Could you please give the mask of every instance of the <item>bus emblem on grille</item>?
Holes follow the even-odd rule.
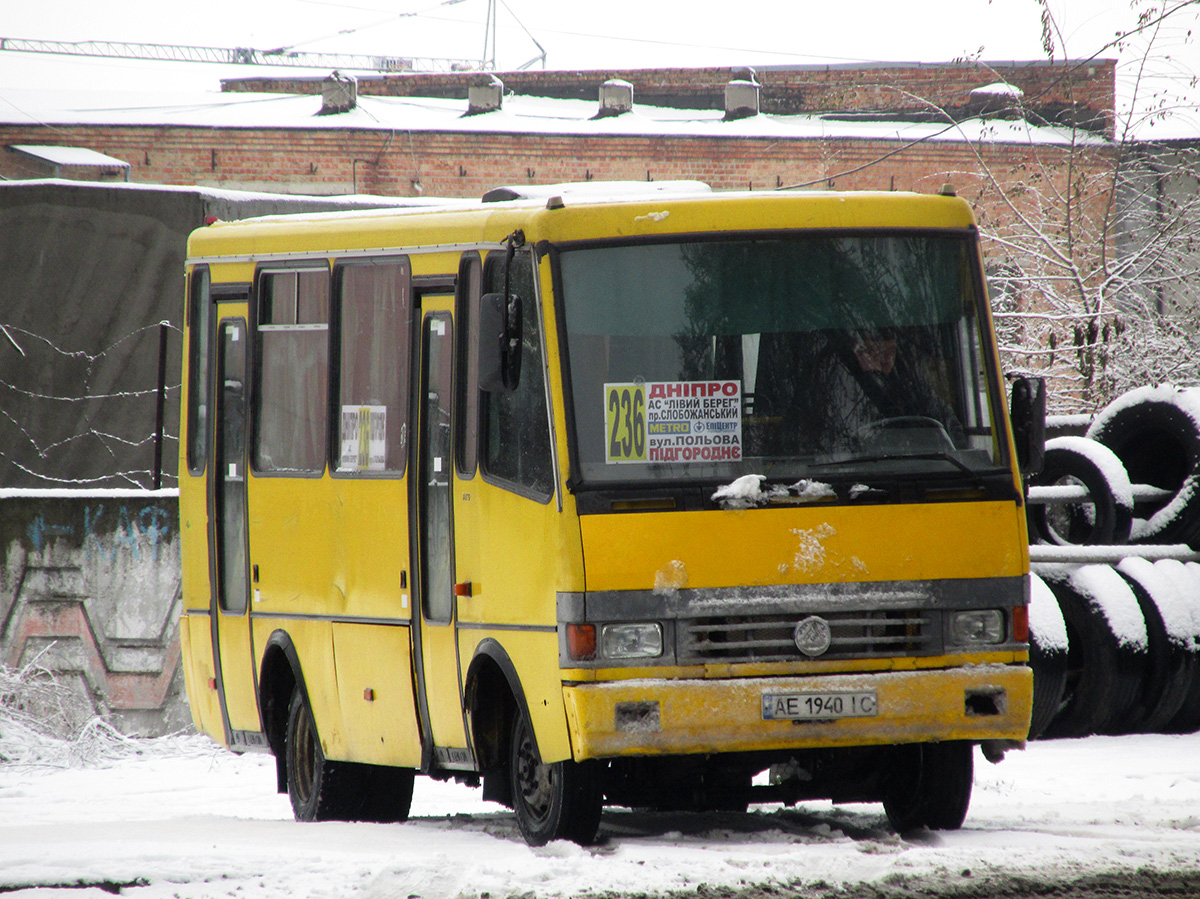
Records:
[[[810,616],[797,624],[794,630],[794,640],[799,650],[807,656],[816,657],[827,651],[831,644],[832,638],[830,626],[823,618],[816,616]]]

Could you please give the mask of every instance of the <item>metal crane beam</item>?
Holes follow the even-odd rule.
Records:
[[[424,57],[391,57],[354,54],[302,52],[283,49],[261,50],[250,48],[225,48],[109,41],[85,41],[73,42],[0,37],[0,51],[22,52],[127,59],[264,66],[279,66],[373,72],[442,72],[479,70],[480,62],[471,60]]]

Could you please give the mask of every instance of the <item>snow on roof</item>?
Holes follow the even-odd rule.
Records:
[[[201,92],[164,94],[29,90],[11,90],[8,104],[0,110],[0,124],[16,124],[242,128],[407,130],[476,133],[714,137],[812,140],[847,139],[913,142],[920,140],[1031,144],[1107,144],[1099,135],[1016,120],[971,119],[956,123],[860,120],[809,115],[756,115],[727,121],[722,110],[680,109],[639,105],[624,115],[597,118],[598,102],[510,95],[501,109],[469,116],[465,101],[416,97],[359,96],[356,108],[335,115],[319,115],[323,101],[319,95],[288,95],[241,92]]]
[[[87,148],[46,145],[10,145],[10,150],[34,157],[58,166],[89,167],[106,167],[131,168],[130,163]]]
[[[40,185],[61,186],[79,190],[170,192],[182,193],[235,202],[259,200],[285,204],[290,201],[300,204],[310,204],[316,202],[333,202],[357,205],[390,208],[400,204],[411,206],[426,203],[430,205],[443,205],[450,201],[424,198],[397,197],[363,194],[288,194],[185,185],[143,184],[128,182],[97,182],[55,178],[0,181],[0,189],[22,189]]]

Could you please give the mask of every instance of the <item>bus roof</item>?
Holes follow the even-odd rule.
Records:
[[[227,223],[217,222],[193,232],[188,243],[188,263],[219,259],[283,259],[298,255],[336,256],[354,253],[498,248],[508,235],[520,228],[530,242],[565,242],[712,233],[818,230],[916,229],[959,230],[975,226],[969,204],[947,192],[931,195],[900,192],[772,191],[713,192],[700,182],[596,182],[501,189],[490,192],[486,200],[435,199],[399,200],[397,207],[268,216]]]

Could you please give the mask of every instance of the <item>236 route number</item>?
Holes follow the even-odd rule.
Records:
[[[646,461],[646,405],[644,384],[608,384],[606,388],[606,424],[607,444],[606,461],[611,463]]]

